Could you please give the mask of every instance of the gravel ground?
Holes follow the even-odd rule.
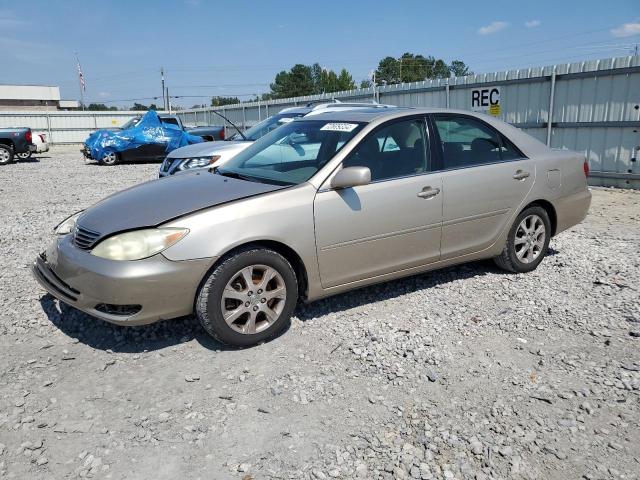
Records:
[[[27,270],[32,260],[52,239],[51,228],[59,219],[125,187],[155,176],[158,165],[128,165],[109,168],[83,164],[77,149],[61,150],[1,169],[0,190],[5,207],[1,211],[0,358],[0,478],[224,479],[298,479],[355,478],[381,479],[526,478],[640,478],[640,192],[595,189],[591,213],[584,223],[552,240],[548,258],[532,274],[505,275],[489,262],[479,262],[356,291],[298,308],[289,331],[271,342],[246,350],[226,349],[209,338],[192,318],[127,329],[110,325],[60,304],[38,287]]]

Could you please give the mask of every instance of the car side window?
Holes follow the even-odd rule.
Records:
[[[523,157],[518,150],[509,142],[501,138],[500,134],[479,120],[464,116],[435,116],[434,121],[442,146],[444,169],[461,168],[510,160]]]
[[[377,130],[365,137],[343,162],[343,167],[364,166],[370,168],[372,181],[378,181],[425,173],[429,168],[428,145],[426,138],[424,123],[422,120],[408,120],[393,123]]]

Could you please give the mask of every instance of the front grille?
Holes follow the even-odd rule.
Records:
[[[96,310],[100,312],[112,315],[123,316],[132,316],[136,314],[141,311],[142,307],[141,305],[125,305],[103,304],[99,304],[95,306]]]
[[[79,248],[85,250],[91,249],[101,234],[97,232],[84,228],[79,225],[76,225],[73,238],[73,243]]]

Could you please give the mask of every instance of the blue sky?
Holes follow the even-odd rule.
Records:
[[[244,99],[253,94],[268,91],[268,85],[278,71],[290,68],[293,64],[318,62],[326,68],[347,68],[358,82],[369,75],[384,55],[398,56],[407,51],[446,59],[462,59],[477,73],[629,54],[636,43],[640,43],[640,0],[524,1],[458,1],[397,0],[390,2],[328,0],[311,2],[299,1],[119,0],[30,0],[27,6],[13,0],[0,0],[0,83],[60,85],[64,98],[79,98],[74,52],[78,52],[86,78],[86,101],[112,102],[119,106],[133,103],[119,101],[160,95],[160,66],[164,66],[171,94],[202,96],[177,100],[185,106],[205,102],[212,95],[238,95]]]

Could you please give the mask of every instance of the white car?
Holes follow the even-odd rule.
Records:
[[[30,150],[29,152],[21,153],[17,154],[17,157],[24,160],[30,158],[33,153],[43,153],[49,151],[49,146],[47,141],[45,133],[39,133],[33,132],[32,137],[32,144],[36,146],[36,150]]]
[[[224,141],[209,142],[190,145],[176,149],[169,153],[160,167],[159,176],[161,178],[189,170],[221,166],[236,155],[248,147],[255,141],[280,126],[300,117],[305,117],[335,111],[367,109],[378,109],[393,108],[394,106],[375,103],[353,102],[341,102],[335,99],[333,102],[287,108],[257,124],[243,133],[239,132]]]

